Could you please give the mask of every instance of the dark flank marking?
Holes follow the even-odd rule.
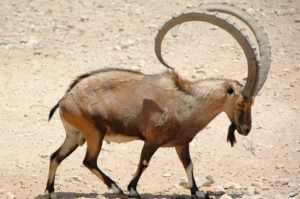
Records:
[[[229,127],[228,131],[227,142],[230,142],[232,147],[233,147],[236,142],[236,140],[234,132],[236,130],[236,126],[233,122]]]

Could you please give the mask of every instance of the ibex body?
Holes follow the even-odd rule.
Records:
[[[147,75],[138,72],[119,69],[105,69],[84,75],[75,80],[65,95],[54,108],[51,114],[59,106],[61,118],[67,134],[65,142],[51,157],[49,177],[47,189],[52,194],[55,171],[60,162],[86,140],[87,144],[87,152],[83,163],[109,187],[113,189],[115,194],[123,194],[122,190],[97,167],[97,160],[103,140],[121,143],[134,140],[143,140],[144,144],[136,174],[128,186],[131,197],[139,197],[136,187],[140,176],[149,163],[151,157],[159,147],[175,147],[179,157],[187,173],[189,180],[192,194],[200,197],[204,195],[196,186],[192,172],[192,164],[189,153],[189,144],[198,132],[202,130],[206,125],[220,113],[224,111],[240,133],[247,135],[251,127],[251,117],[250,108],[253,100],[245,100],[241,93],[244,87],[234,80],[213,79],[191,82],[183,79],[171,70],[159,75]],[[234,141],[234,135],[231,139],[232,145]]]
[[[232,145],[236,142],[234,134],[235,129],[241,134],[246,135],[251,131],[251,107],[257,94],[266,80],[270,66],[270,45],[266,34],[260,24],[248,13],[231,5],[223,4],[199,5],[199,11],[184,12],[180,15],[174,15],[172,19],[167,21],[159,31],[155,41],[155,52],[160,62],[168,68],[172,68],[163,60],[161,52],[161,45],[164,35],[175,26],[172,33],[176,37],[179,24],[190,21],[205,21],[221,27],[233,36],[241,46],[245,53],[248,64],[248,75],[245,87],[233,80],[217,79],[200,80],[192,82],[183,79],[173,71],[167,71],[161,74],[153,75],[147,75],[139,72],[121,69],[105,69],[85,74],[77,78],[71,85],[64,96],[50,112],[49,121],[55,111],[59,107],[61,119],[66,131],[66,139],[60,148],[51,155],[48,179],[46,190],[52,199],[56,198],[54,191],[55,172],[59,164],[79,146],[87,142],[87,151],[83,163],[88,168],[118,195],[123,195],[123,191],[97,167],[97,159],[101,149],[103,140],[120,143],[135,140],[143,140],[144,142],[137,171],[128,186],[129,197],[137,198],[141,197],[135,188],[142,173],[147,167],[152,156],[159,147],[174,147],[186,171],[192,195],[203,199],[206,195],[198,190],[193,175],[193,166],[189,152],[189,144],[198,132],[202,129],[221,112],[225,112],[231,121],[227,139]],[[256,37],[259,46],[260,62],[257,52],[248,37],[241,29],[216,13],[211,13],[207,11],[218,11],[233,15],[245,22],[253,32]]]

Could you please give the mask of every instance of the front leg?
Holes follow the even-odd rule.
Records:
[[[176,149],[176,151],[185,169],[188,179],[192,197],[203,198],[207,198],[207,197],[204,192],[200,191],[199,190],[195,182],[193,174],[193,164],[190,157],[189,148],[189,144],[175,147]]]
[[[129,198],[140,198],[140,196],[136,189],[138,181],[142,174],[148,166],[151,158],[155,152],[158,148],[157,144],[152,144],[146,141],[145,141],[141,154],[139,163],[138,168],[133,178],[128,186],[128,191],[130,191]]]

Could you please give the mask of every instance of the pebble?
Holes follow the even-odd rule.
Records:
[[[206,194],[210,196],[214,196],[215,194],[215,192],[211,190],[206,190]]]
[[[215,187],[215,195],[217,195],[217,196],[225,194],[225,191],[222,185],[219,185]]]
[[[201,187],[210,187],[212,183],[208,179],[201,177],[199,177],[195,179],[198,186]]]
[[[154,24],[150,24],[149,23],[148,28],[153,29],[158,29],[158,26]]]
[[[141,59],[137,65],[139,67],[144,67],[146,64],[146,62],[142,60]]]
[[[163,177],[170,177],[172,175],[168,173],[165,174],[163,174]]]
[[[256,187],[251,186],[247,187],[247,190],[245,191],[245,195],[250,196],[254,196],[255,192],[255,188]]]
[[[222,195],[219,199],[232,199],[232,197],[226,194]]]
[[[82,177],[78,176],[72,176],[74,177],[70,177],[70,181],[76,181],[80,182],[84,179]]]
[[[296,19],[295,22],[300,22],[300,18],[298,19]]]
[[[8,192],[6,196],[8,199],[13,199],[17,197],[13,194],[14,193]]]
[[[250,8],[245,11],[249,12],[252,16],[253,15],[255,14],[255,10],[252,8]]]
[[[204,73],[205,75],[206,72],[204,70],[198,69],[194,72],[199,73]]]
[[[120,50],[118,51],[122,50],[122,48],[118,46],[114,46],[115,51],[116,50]]]
[[[50,155],[46,154],[41,154],[40,157],[42,158],[46,158]]]
[[[264,185],[263,183],[257,182],[253,182],[252,181],[251,186],[256,187],[261,189]]]
[[[297,110],[298,110],[298,107],[297,106],[293,106],[292,109]]]
[[[19,164],[18,163],[17,167],[21,168],[25,167],[23,165]]]
[[[190,188],[189,185],[187,177],[182,177],[180,180],[180,181],[179,185],[186,188]]]
[[[224,189],[241,189],[241,186],[233,182],[228,182],[224,185]]]
[[[288,195],[289,197],[293,197],[297,195],[298,195],[298,193],[292,192],[291,191]]]
[[[288,178],[280,178],[273,180],[271,183],[271,185],[275,187],[279,187],[285,185],[287,185],[290,181],[290,179]]]
[[[5,189],[0,189],[0,194],[5,194],[3,193],[7,190]]]
[[[81,22],[88,21],[89,19],[90,18],[86,16],[82,16],[80,19]]]
[[[275,195],[273,199],[283,199],[285,198],[280,195],[276,195],[276,197]]]
[[[297,187],[299,185],[297,183],[289,182],[288,185],[290,187]]]
[[[277,164],[276,168],[279,169],[281,169],[285,167],[284,165],[279,163],[280,164]]]
[[[133,40],[128,40],[127,42],[123,42],[122,45],[122,49],[125,49],[129,47],[129,46],[133,46],[135,43],[135,41]]]
[[[207,179],[213,184],[215,182],[211,175],[207,175],[209,176],[206,176],[206,180]]]

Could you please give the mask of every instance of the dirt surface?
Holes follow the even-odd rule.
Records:
[[[63,142],[65,134],[57,112],[49,123],[47,122],[49,111],[64,94],[72,80],[82,73],[106,67],[117,67],[135,69],[150,74],[164,71],[165,67],[159,63],[154,53],[154,39],[160,26],[175,13],[197,6],[201,1],[190,0],[186,1],[137,1],[131,0],[103,1],[87,0],[83,1],[33,0],[0,0],[0,7],[0,177],[0,198],[47,198],[45,191],[50,156]],[[226,141],[229,120],[225,114],[221,114],[196,136],[190,147],[191,154],[194,165],[194,174],[197,178],[211,175],[215,182],[209,187],[199,187],[204,191],[208,190],[215,191],[215,187],[233,182],[241,186],[227,189],[224,198],[300,198],[300,184],[300,37],[300,0],[254,0],[250,1],[227,1],[247,10],[264,25],[272,47],[272,66],[268,79],[256,99],[252,111],[253,129],[247,137],[237,135],[237,144],[233,148]],[[182,25],[179,31],[179,37],[173,38],[168,34],[163,43],[163,55],[168,64],[176,68],[180,75],[192,80],[209,77],[222,77],[240,80],[247,76],[247,64],[242,50],[234,39],[224,31],[206,23],[195,22]],[[173,148],[161,148],[154,155],[148,168],[141,177],[137,188],[143,198],[189,197],[190,191],[182,185],[186,174]],[[78,149],[58,167],[55,187],[59,198],[113,198],[112,192],[82,164],[86,149],[86,145]],[[98,160],[99,167],[109,176],[126,192],[126,188],[136,169],[143,142],[135,141],[124,144],[104,144]],[[246,196],[252,189],[256,190],[254,196]]]

